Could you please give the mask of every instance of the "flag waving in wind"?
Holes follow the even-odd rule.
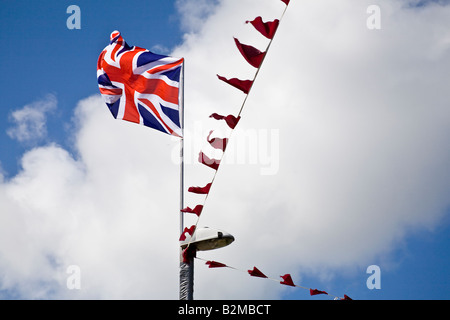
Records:
[[[183,58],[176,58],[155,54],[143,48],[128,45],[117,30],[110,35],[110,43],[100,54],[97,65],[97,76],[100,92],[113,116],[117,119],[121,119],[150,127],[169,134],[181,137],[182,133],[179,114],[180,110],[179,93],[181,69],[184,62]]]

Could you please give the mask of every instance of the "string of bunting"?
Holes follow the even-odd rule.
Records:
[[[220,262],[210,260],[206,260],[198,257],[195,258],[206,262],[205,264],[208,265],[208,268],[228,268],[247,273],[251,276],[256,277],[263,278],[274,281],[278,282],[281,284],[308,290],[311,296],[317,295],[321,295],[321,294],[330,296],[334,298],[334,300],[352,300],[350,297],[344,294],[344,297],[340,297],[321,290],[305,287],[294,283],[290,274],[285,274],[279,277],[283,280],[269,277],[262,272],[255,266],[250,270],[243,270],[232,267]]]
[[[188,249],[200,219],[205,204],[218,171],[221,162],[224,156],[226,148],[232,133],[241,118],[241,114],[246,103],[247,99],[256,79],[282,19],[288,7],[290,0],[280,0],[286,5],[280,19],[264,22],[260,15],[251,21],[246,21],[246,24],[250,23],[260,34],[270,40],[265,51],[261,51],[249,45],[243,44],[235,37],[234,40],[237,48],[245,60],[257,70],[252,80],[243,80],[236,78],[228,78],[218,75],[218,79],[236,88],[244,93],[245,97],[237,116],[231,115],[222,116],[216,113],[211,114],[209,117],[219,121],[224,121],[231,130],[230,134],[228,138],[211,137],[214,131],[210,131],[206,139],[209,144],[214,148],[222,151],[221,159],[211,159],[201,150],[199,154],[198,161],[202,164],[214,170],[214,174],[212,180],[204,186],[192,186],[188,188],[188,192],[205,196],[203,204],[199,204],[192,208],[188,206],[180,211],[186,213],[194,214],[198,217],[194,226],[184,228],[179,240],[184,242],[188,233],[191,237],[186,247],[183,251],[183,258],[185,263],[189,263],[189,256],[191,253]],[[311,296],[318,295],[327,295],[332,297],[336,300],[353,300],[346,295],[340,297],[321,290],[305,287],[294,283],[290,274],[280,276],[281,280],[267,276],[256,267],[250,270],[241,270],[216,261],[201,259],[194,254],[194,258],[205,261],[209,268],[219,268],[224,267],[248,273],[250,276],[268,279],[278,282],[283,285],[300,288],[308,290]]]
[[[280,19],[264,22],[260,15],[251,21],[246,21],[246,24],[250,24],[263,36],[270,40],[265,51],[261,51],[249,45],[243,44],[235,37],[234,40],[238,50],[247,62],[257,70],[252,80],[243,80],[236,78],[228,78],[218,75],[218,79],[236,88],[244,93],[245,97],[237,116],[231,115],[224,116],[216,113],[211,114],[209,117],[219,121],[224,121],[231,130],[230,134],[228,138],[211,137],[214,131],[210,131],[206,140],[213,148],[222,151],[221,159],[213,159],[209,157],[201,150],[199,154],[198,161],[202,164],[214,170],[214,174],[212,180],[204,186],[193,186],[188,188],[188,192],[205,196],[202,204],[198,204],[194,208],[188,207],[182,209],[180,212],[194,214],[198,217],[196,223],[190,227],[185,227],[179,239],[181,241],[186,240],[186,233],[191,236],[186,247],[183,251],[183,256],[184,262],[188,263],[188,250],[198,224],[212,185],[216,177],[221,162],[224,156],[230,137],[241,118],[241,114],[247,100],[249,94],[257,77],[277,30],[291,0],[280,0],[286,5]]]

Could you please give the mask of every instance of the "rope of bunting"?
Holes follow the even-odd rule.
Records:
[[[214,174],[211,182],[202,187],[189,187],[188,192],[205,195],[205,197],[202,204],[197,205],[193,208],[187,207],[181,210],[182,213],[189,213],[197,215],[197,220],[195,224],[190,227],[185,227],[178,241],[186,241],[186,233],[191,236],[186,247],[183,251],[183,257],[185,262],[189,262],[187,256],[189,247],[193,238],[212,185],[216,177],[219,166],[224,156],[227,144],[231,136],[241,117],[241,114],[245,105],[249,94],[257,77],[281,21],[288,7],[290,0],[280,0],[286,5],[280,19],[276,19],[272,21],[264,22],[260,16],[251,21],[246,21],[246,24],[250,23],[262,35],[270,40],[265,51],[263,52],[251,46],[242,44],[238,39],[234,38],[237,47],[244,58],[249,64],[256,68],[256,71],[253,80],[242,80],[235,78],[228,79],[217,74],[218,79],[242,91],[246,95],[237,116],[229,115],[225,116],[214,113],[209,117],[218,120],[224,120],[227,125],[232,131],[227,138],[211,138],[212,131],[208,134],[207,141],[213,148],[223,151],[220,159],[211,159],[202,151],[200,151],[198,161],[208,167],[214,170]]]
[[[214,174],[211,182],[202,187],[197,186],[189,187],[188,192],[205,195],[205,197],[202,204],[197,205],[193,208],[187,207],[180,211],[184,213],[191,213],[197,215],[197,220],[195,224],[188,228],[184,228],[179,240],[184,241],[188,233],[191,237],[186,247],[183,251],[183,256],[184,262],[188,263],[190,257],[205,261],[209,268],[216,268],[225,267],[247,273],[251,276],[272,280],[284,285],[301,288],[308,290],[311,296],[323,294],[333,297],[336,300],[353,300],[346,295],[340,297],[321,290],[310,288],[295,284],[292,279],[290,274],[281,275],[282,281],[267,276],[254,266],[252,270],[241,270],[216,261],[202,259],[198,257],[189,250],[190,244],[200,219],[202,212],[218,170],[225,153],[226,147],[231,136],[241,117],[242,112],[252,87],[257,77],[281,21],[284,16],[290,1],[291,0],[281,0],[286,6],[280,18],[272,21],[265,22],[259,16],[252,21],[246,21],[247,25],[249,23],[261,34],[265,37],[270,40],[265,51],[263,52],[251,46],[243,44],[236,38],[233,38],[238,49],[246,61],[257,69],[252,80],[242,80],[235,78],[228,79],[217,74],[218,79],[242,91],[246,95],[237,116],[229,115],[225,116],[214,113],[209,117],[218,120],[224,120],[231,131],[228,138],[211,138],[213,131],[209,131],[206,141],[214,148],[222,151],[222,156],[218,159],[211,159],[200,150],[198,161],[208,167],[214,170]]]
[[[350,297],[344,294],[344,297],[340,297],[321,290],[310,288],[295,284],[294,283],[290,274],[286,274],[279,277],[282,278],[282,282],[278,279],[269,277],[262,273],[258,268],[254,266],[252,270],[242,270],[216,261],[201,259],[203,258],[195,257],[199,260],[206,261],[206,265],[210,268],[224,268],[222,267],[228,268],[247,273],[251,276],[256,277],[263,278],[274,281],[278,282],[281,284],[308,290],[311,296],[324,294],[332,297],[336,300],[352,300]]]

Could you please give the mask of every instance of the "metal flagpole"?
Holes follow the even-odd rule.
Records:
[[[180,300],[193,300],[193,288],[194,266],[194,260],[192,255],[187,255],[188,261],[184,263],[183,254],[183,250],[180,246],[180,283],[179,285],[180,289],[179,296]],[[181,120],[182,138],[180,139],[180,234],[182,234],[184,230],[184,213],[181,211],[184,207],[184,78],[185,62],[184,60],[182,65],[181,84],[182,85],[181,92]]]

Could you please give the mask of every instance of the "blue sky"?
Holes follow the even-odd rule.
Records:
[[[9,215],[26,220],[30,213],[27,208],[44,208],[43,210],[53,210],[50,205],[38,201],[45,197],[34,200],[28,188],[40,175],[32,175],[33,165],[43,166],[44,152],[60,152],[58,157],[68,157],[68,162],[76,162],[76,169],[79,165],[81,178],[74,178],[72,187],[70,180],[63,187],[69,195],[72,189],[83,195],[90,188],[89,181],[97,179],[103,174],[100,170],[96,173],[94,166],[94,149],[105,149],[105,153],[115,154],[113,143],[109,146],[108,133],[104,133],[116,125],[120,133],[143,139],[147,132],[139,131],[131,126],[121,125],[98,113],[103,111],[93,111],[93,119],[104,121],[98,125],[98,131],[89,131],[92,125],[86,117],[86,110],[89,110],[90,100],[82,103],[80,101],[99,93],[96,81],[96,62],[101,51],[108,44],[109,35],[113,30],[120,30],[127,43],[168,54],[174,50],[176,54],[186,57],[188,69],[185,77],[192,79],[192,93],[185,92],[193,107],[193,111],[187,110],[187,124],[194,128],[198,124],[196,121],[205,116],[211,111],[209,107],[217,92],[222,98],[217,105],[218,110],[229,102],[238,104],[240,96],[234,97],[234,91],[225,91],[219,82],[206,93],[201,89],[210,84],[200,84],[202,75],[207,74],[207,82],[215,77],[216,73],[238,70],[232,67],[235,60],[226,60],[231,58],[221,58],[219,63],[212,56],[210,62],[203,54],[210,51],[213,55],[233,45],[232,37],[239,32],[249,39],[249,35],[258,36],[248,30],[249,26],[243,23],[228,30],[227,19],[231,19],[233,8],[221,2],[192,1],[109,1],[107,4],[95,1],[3,1],[0,7],[0,42],[4,44],[0,54],[0,79],[2,98],[0,104],[3,117],[0,118],[0,172],[4,179],[1,179],[0,199],[5,199],[4,205],[0,204],[0,220],[8,229]],[[303,255],[305,259],[311,259],[311,264],[302,261],[302,249],[299,248],[299,256],[291,259],[287,258],[296,253],[297,245],[294,242],[305,238],[293,236],[292,243],[285,248],[290,248],[291,252],[269,247],[272,255],[265,258],[260,255],[252,257],[249,253],[253,249],[256,254],[264,253],[264,250],[259,251],[249,241],[252,238],[251,232],[244,232],[251,225],[249,221],[266,220],[257,226],[266,226],[267,238],[270,234],[268,226],[272,224],[273,215],[261,210],[260,204],[265,202],[257,197],[271,194],[264,199],[271,211],[298,210],[294,200],[297,196],[294,192],[289,196],[279,195],[284,186],[291,186],[288,178],[291,175],[284,171],[283,162],[280,163],[280,174],[271,177],[261,177],[259,174],[255,184],[267,183],[267,189],[252,193],[243,189],[239,197],[229,203],[239,204],[253,212],[260,212],[261,216],[244,218],[241,220],[226,219],[228,208],[222,204],[219,195],[235,197],[231,191],[234,187],[225,177],[245,173],[249,175],[255,172],[253,163],[246,167],[231,164],[216,183],[224,183],[211,192],[217,191],[217,195],[208,200],[216,212],[223,212],[221,217],[214,217],[211,213],[208,223],[218,224],[219,228],[223,226],[232,233],[235,227],[239,236],[236,236],[237,241],[224,251],[223,258],[219,252],[212,258],[239,267],[251,269],[255,265],[264,272],[264,265],[272,272],[291,273],[298,277],[293,279],[303,285],[339,294],[341,297],[344,293],[355,299],[450,299],[448,270],[450,269],[450,202],[448,184],[444,179],[450,175],[448,139],[444,128],[425,139],[423,144],[417,146],[432,145],[436,142],[436,149],[442,150],[410,168],[424,171],[423,174],[411,178],[422,182],[416,189],[410,188],[412,198],[407,198],[408,192],[398,194],[398,198],[419,203],[410,223],[407,212],[409,207],[403,208],[401,201],[392,201],[393,213],[398,213],[400,218],[390,225],[389,216],[382,215],[368,224],[355,222],[355,228],[350,229],[356,235],[353,242],[360,240],[362,246],[367,245],[367,250],[350,246],[348,258],[334,260],[321,257],[320,246],[310,248],[315,254]],[[354,22],[360,21],[365,25],[365,19],[368,17],[364,9],[368,4],[376,4],[377,1],[367,2],[367,5],[360,5],[361,17],[353,15],[356,9],[349,10],[347,17],[343,8],[348,8],[348,1],[343,0],[341,9],[330,8],[328,3],[322,7],[329,8],[324,17],[317,17],[316,24],[309,30],[304,25],[302,29],[311,33],[297,34],[287,27],[279,30],[281,41],[274,43],[273,60],[267,59],[267,75],[272,74],[278,67],[276,62],[285,63],[289,60],[283,53],[292,50],[307,50],[300,46],[301,43],[317,44],[317,50],[306,54],[309,57],[323,55],[324,58],[335,59],[334,75],[348,68],[350,74],[355,75],[347,81],[354,81],[357,86],[358,79],[364,79],[374,87],[362,87],[355,91],[355,101],[365,101],[364,93],[369,95],[377,93],[381,96],[385,94],[408,105],[410,96],[414,96],[411,100],[420,101],[422,97],[412,86],[408,86],[419,78],[417,76],[422,68],[426,70],[425,77],[434,78],[434,70],[440,83],[448,83],[448,78],[440,78],[439,69],[448,70],[450,66],[450,49],[448,46],[450,35],[448,29],[444,35],[438,31],[446,29],[435,21],[430,29],[435,37],[430,37],[432,40],[414,41],[415,36],[407,32],[417,32],[418,38],[422,39],[420,22],[414,22],[413,16],[427,17],[426,14],[437,16],[436,21],[449,20],[449,5],[441,2],[441,13],[432,9],[439,5],[431,4],[422,0],[417,7],[408,7],[406,5],[389,5],[385,1],[378,1],[382,9],[382,30],[365,34],[367,30],[357,31],[358,35],[367,40],[372,39],[368,46],[374,46],[373,57],[364,53],[359,55],[359,50],[366,50],[352,44],[353,34],[345,29]],[[60,289],[60,283],[65,283],[65,274],[52,275],[52,265],[55,270],[61,270],[69,263],[79,264],[86,270],[92,261],[92,269],[98,273],[103,269],[95,265],[95,260],[69,240],[77,236],[78,227],[61,227],[60,218],[44,215],[32,218],[21,228],[19,223],[11,223],[11,230],[16,230],[11,247],[5,244],[0,246],[0,298],[109,298],[110,288],[122,288],[118,284],[117,287],[110,286],[110,283],[96,282],[83,288],[77,296]],[[335,122],[342,117],[331,109],[327,109],[316,100],[308,100],[310,96],[300,96],[298,99],[302,106],[295,110],[302,119],[297,126],[295,131],[317,137],[319,141],[315,149],[316,140],[306,141],[302,150],[303,142],[284,132],[292,133],[294,131],[282,131],[284,127],[292,127],[291,119],[286,119],[286,122],[272,122],[265,128],[263,119],[258,130],[281,130],[280,135],[284,140],[282,147],[291,143],[292,155],[300,153],[306,162],[299,162],[299,166],[311,164],[312,172],[327,172],[334,168],[328,167],[322,171],[320,168],[320,163],[327,163],[325,157],[331,154],[325,148],[328,146],[333,150],[335,145],[327,143],[334,133],[321,134],[319,129],[314,129],[314,119]],[[339,84],[335,93],[332,88],[337,83],[312,73],[321,71],[319,64],[307,63],[300,65],[305,67],[303,70],[291,70],[284,64],[279,68],[286,74],[281,77],[279,82],[282,83],[283,76],[290,80],[285,96],[292,97],[296,90],[304,90],[312,95],[321,95],[324,100],[335,101],[337,106],[353,104],[353,100],[336,91],[345,92]],[[20,141],[11,135],[11,130],[18,124],[14,122],[14,112],[27,106],[39,109],[44,116],[45,131],[42,135]],[[246,277],[244,286],[246,287],[241,296],[252,300],[251,287],[255,285],[255,298],[277,298],[277,299],[329,299],[327,296],[310,297],[308,292],[298,288],[287,288],[283,292],[277,284],[261,285],[264,280]],[[388,84],[383,84],[380,89],[373,89],[378,86],[365,78],[364,73],[356,73],[356,69],[378,62],[387,73],[392,73]],[[386,113],[378,115],[374,111],[368,111],[378,122],[368,124],[368,127],[386,126],[386,131],[399,133],[399,136],[407,135],[409,127],[404,132],[401,127],[402,123],[397,124],[401,128],[389,131],[391,123],[385,118],[390,115],[394,122],[398,118],[409,119],[409,114],[403,115],[391,112],[392,110],[381,110]],[[24,256],[23,265],[16,261],[21,261],[21,254],[25,254],[28,250],[18,250],[16,256],[11,251],[15,250],[15,243],[34,242],[42,246],[42,254],[54,259],[55,263],[42,262],[44,259],[36,254],[32,261]],[[164,154],[152,167],[167,159],[175,142],[168,137],[150,133],[149,145]],[[196,265],[196,293],[201,297],[208,297],[208,294],[201,291],[209,287],[204,282],[214,279],[216,270],[204,269],[200,262]],[[420,79],[422,87],[431,92],[423,95],[424,100],[431,104],[435,102],[426,100],[435,96],[438,106],[444,105],[448,109],[449,95],[442,92],[439,87],[433,92],[434,80]],[[381,289],[369,290],[365,284],[369,274],[366,273],[367,265],[379,265],[381,269]],[[67,6],[77,4],[81,10],[81,30],[69,30],[65,22],[70,15],[66,13]],[[415,147],[408,148],[410,140],[387,140],[385,149],[381,143],[379,149],[388,152],[405,146],[405,152],[412,152]],[[263,78],[261,84],[253,93],[270,102],[272,85]],[[386,178],[386,186],[390,182],[399,183],[400,188],[408,184],[407,172],[398,171]],[[264,20],[279,16],[284,7],[272,0],[264,0],[270,4],[264,4],[263,13],[273,12],[273,15]],[[159,298],[158,293],[144,287],[124,297]],[[320,11],[321,5],[306,1],[304,7],[297,2],[292,9],[295,12],[307,12],[315,9]],[[323,31],[330,27],[330,19],[336,18],[337,38],[341,46],[333,42],[335,38],[327,37]],[[164,181],[167,188],[177,187],[177,168],[169,165],[165,169],[174,171],[166,177],[170,182]],[[70,209],[70,217],[78,221],[79,226],[84,213],[90,210],[90,206],[82,209],[79,213],[76,204]],[[325,184],[298,185],[299,202],[302,199],[301,192],[329,187]],[[231,269],[218,272],[240,283],[246,276]],[[336,134],[342,145],[338,142],[336,149],[343,146],[350,146],[352,142],[359,143],[355,133],[348,143],[344,141],[348,133]],[[204,181],[195,179],[199,169],[193,165],[186,170],[193,170],[188,174],[188,183],[200,185]],[[321,221],[324,232],[332,230],[332,221],[343,221],[346,217],[338,218],[331,216]],[[386,195],[393,196],[385,205],[380,205],[380,211],[391,206],[389,201],[397,197],[395,188],[386,187],[388,192],[380,191],[380,197]],[[155,191],[154,196],[147,199],[156,212],[164,203]],[[27,228],[33,229],[34,222],[37,229],[41,227],[51,229],[52,237],[48,240],[46,235],[35,234]],[[236,15],[252,19],[251,0],[244,2],[242,13]],[[390,167],[386,171],[380,171],[380,176],[373,176],[369,172],[363,176],[367,177],[367,184],[388,175]],[[317,151],[323,155],[318,161],[308,162],[304,153]],[[364,111],[356,111],[353,108],[342,112],[348,112],[348,118],[354,116],[365,120]],[[427,183],[431,194],[439,189],[439,195],[414,198],[422,190],[427,190]],[[437,164],[444,182],[438,179],[439,174],[427,175],[429,168]],[[97,147],[89,145],[89,132],[97,133],[98,136],[92,137],[93,142],[98,140],[105,144]],[[341,248],[345,254],[346,240],[334,239],[328,241]],[[257,97],[252,108],[243,114],[251,119],[260,109],[256,108]],[[370,208],[369,204],[360,204],[358,200],[356,209],[344,202],[343,207],[356,212],[358,208]],[[54,248],[48,243],[58,239],[67,245],[65,248]],[[389,47],[390,39],[399,39],[404,34],[405,41],[400,43],[399,46]],[[156,266],[148,256],[145,266],[155,266],[155,272],[164,272],[164,267]],[[56,176],[41,188],[58,189],[59,184],[52,185],[52,181],[59,181]],[[88,229],[103,218],[89,216],[89,224],[84,225]],[[367,237],[380,231],[372,248],[371,241],[363,238],[367,230]],[[233,288],[224,288],[224,296],[218,298],[233,298]],[[287,233],[304,230],[301,219],[299,229],[290,229],[285,234],[271,236],[284,238]],[[279,216],[280,231],[291,213]],[[115,210],[107,204],[92,204],[96,209]],[[333,179],[323,173],[310,176],[319,180]],[[415,116],[421,114],[420,104],[408,111]],[[430,45],[428,52],[426,47],[423,52],[410,52],[423,44]],[[178,202],[176,190],[169,192],[176,208]],[[295,72],[304,73],[305,78],[300,78],[297,83],[292,75]],[[396,54],[400,49],[408,57],[403,62]],[[406,126],[423,125],[411,117],[411,123],[405,121]],[[361,193],[361,199],[369,201],[371,191]],[[448,111],[437,109],[435,115],[449,116]],[[375,144],[382,135],[381,131],[371,136]],[[313,220],[311,226],[319,235],[322,231]],[[128,223],[139,225],[139,213]],[[163,266],[165,254],[155,250]],[[105,173],[106,178],[94,186],[107,184],[110,177]],[[177,294],[164,293],[163,298],[177,298]],[[126,241],[135,242],[129,238],[133,236],[133,232],[110,229],[130,234]],[[261,291],[273,289],[273,295],[264,296]],[[391,163],[382,154],[380,164]],[[53,235],[53,231],[58,228],[68,231]],[[356,215],[348,221],[365,221]],[[367,159],[359,153],[352,159]],[[150,180],[162,181],[156,173]],[[416,62],[423,63],[412,69],[407,69]],[[346,229],[333,235],[345,236]],[[108,258],[114,256],[113,248],[108,251]],[[171,291],[176,286],[176,279],[171,281]],[[355,68],[348,61],[356,57]],[[48,195],[49,199],[56,199],[56,192]],[[350,186],[364,185],[364,181],[356,182]],[[89,248],[90,238],[86,235],[86,248]],[[12,270],[18,266],[22,271],[16,274]],[[327,195],[340,194],[337,188]],[[358,194],[358,190],[353,189],[347,195]],[[56,203],[64,207],[74,202]],[[175,223],[171,236],[179,230]],[[92,238],[93,243],[101,243],[102,240]],[[253,122],[243,123],[251,129]],[[325,267],[314,270],[321,262]],[[49,104],[48,108],[42,107],[45,100]],[[292,25],[294,16],[285,25]],[[143,232],[137,238],[146,239]],[[202,257],[208,259],[208,253],[202,253]],[[337,158],[345,163],[345,156]],[[313,113],[308,113],[309,108],[315,108]],[[348,151],[353,156],[357,149]],[[328,255],[332,252],[325,250],[323,255]],[[217,24],[212,22],[211,17],[217,19]],[[372,71],[368,67],[366,73],[370,75]],[[286,243],[281,239],[278,247]],[[39,267],[42,264],[44,269],[41,274]],[[50,274],[53,281],[46,282]],[[297,171],[288,166],[294,175]],[[350,173],[352,179],[359,175]],[[237,59],[240,58],[237,52],[233,52]],[[376,43],[384,48],[376,49]],[[276,100],[281,104],[288,100]],[[24,169],[24,163],[28,163],[28,169]],[[199,67],[208,63],[204,70]],[[219,281],[216,286],[225,286]],[[299,173],[310,169],[299,169]],[[111,297],[123,298],[119,294]],[[277,94],[283,94],[278,87]],[[258,203],[253,209],[251,203]],[[375,71],[374,78],[380,77]],[[297,36],[295,41],[287,41]],[[238,246],[233,254],[233,246]],[[42,288],[36,283],[44,283]],[[341,204],[340,201],[335,201],[337,206]],[[344,130],[343,125],[336,128]],[[103,230],[106,234],[113,231]],[[310,208],[309,204],[301,208]],[[255,15],[260,14],[255,8]],[[203,179],[206,175],[198,174]],[[152,221],[146,216],[145,221]],[[142,251],[135,252],[142,256]],[[239,2],[233,1],[236,7]],[[117,180],[116,183],[128,180]],[[343,21],[351,21],[346,25]],[[194,201],[192,197],[186,201]],[[276,261],[286,260],[278,264]],[[308,101],[314,101],[309,106]],[[421,154],[411,153],[412,156]],[[169,252],[177,254],[175,250]],[[46,286],[52,287],[48,291]],[[320,201],[311,204],[320,204]],[[74,195],[75,200],[79,194]],[[298,246],[303,247],[304,242]],[[242,224],[242,229],[237,224]],[[253,179],[250,175],[247,179]],[[311,198],[315,196],[307,194]]]

